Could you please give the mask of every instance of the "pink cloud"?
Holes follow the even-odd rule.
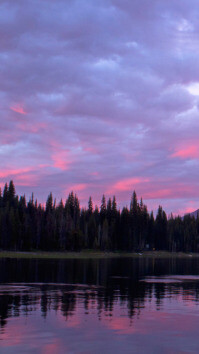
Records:
[[[199,158],[199,150],[197,146],[193,145],[189,146],[185,148],[178,150],[170,156],[172,157],[175,158],[173,157],[178,157],[182,159],[193,158],[193,159],[195,158]]]
[[[194,196],[198,195],[195,190],[195,187],[185,183],[181,183],[176,181],[170,181],[166,180],[161,182],[157,180],[158,181],[154,180],[149,184],[148,184],[142,188],[142,197],[145,199],[165,199],[180,198],[184,198],[188,196]]]
[[[29,132],[32,133],[38,133],[39,131],[47,128],[47,124],[42,122],[38,123],[30,122],[22,122],[24,123],[19,122],[18,126],[21,131]]]
[[[98,152],[98,150],[94,147],[84,147],[83,145],[84,151],[88,152],[92,154],[97,154]]]
[[[173,190],[168,188],[164,188],[166,189],[154,190],[150,191],[143,194],[144,198],[147,199],[153,199],[166,198],[171,196],[172,194],[173,196]]]
[[[109,193],[122,192],[130,191],[128,192],[130,192],[134,190],[135,189],[135,185],[143,184],[147,182],[149,182],[149,180],[148,178],[136,177],[135,178],[131,178],[123,179],[119,181],[114,184],[113,185],[109,191]]]
[[[17,113],[25,115],[26,114],[28,113],[24,110],[24,109],[23,105],[19,104],[17,104],[15,105],[10,107],[11,110]]]
[[[0,178],[4,178],[8,183],[8,180],[13,179],[16,186],[36,186],[38,182],[40,173],[43,168],[47,167],[47,165],[43,164],[44,165],[40,164],[41,165],[30,167],[24,167],[12,169],[5,170],[1,170],[0,173]]]
[[[5,178],[19,175],[23,174],[28,173],[33,170],[33,167],[25,167],[23,168],[9,169],[1,170],[0,173],[0,178]]]
[[[196,208],[192,207],[188,207],[184,209],[186,210],[183,211],[184,214],[194,212]]]
[[[81,191],[85,190],[87,188],[87,184],[81,183],[79,184],[77,184],[71,185],[68,191],[80,192]]]
[[[72,188],[73,189],[77,191],[81,191],[85,189],[86,189],[87,185],[88,184],[75,184],[77,185],[73,185]]]
[[[186,203],[188,205],[186,206],[178,209],[174,215],[183,215],[191,213],[198,209],[199,207],[197,200],[193,201],[195,200],[191,200]]]
[[[63,171],[69,169],[69,164],[70,166],[71,162],[69,159],[69,155],[68,151],[61,150],[57,150],[51,155],[54,164],[53,166]]]
[[[198,128],[198,98],[188,92],[189,84],[199,82],[198,47],[196,41],[198,22],[194,14],[197,10],[196,0],[185,2],[164,2],[164,6],[157,6],[157,1],[151,2],[147,10],[143,12],[143,1],[123,1],[120,5],[118,1],[108,2],[104,0],[84,6],[82,1],[77,7],[75,1],[68,1],[67,5],[62,1],[55,2],[48,0],[43,2],[41,16],[32,16],[37,10],[37,2],[31,1],[24,7],[21,1],[15,2],[17,15],[13,17],[12,1],[7,1],[1,30],[5,35],[0,49],[1,83],[0,104],[2,120],[0,118],[0,170],[5,181],[16,174],[5,173],[6,166],[10,168],[46,163],[49,167],[45,171],[45,179],[42,170],[21,173],[16,182],[28,186],[28,177],[22,177],[29,174],[32,181],[37,172],[41,182],[34,190],[41,203],[51,190],[57,198],[62,197],[62,191],[67,188],[88,183],[88,189],[78,188],[87,201],[90,194],[96,200],[100,200],[103,193],[115,193],[121,206],[128,204],[133,188],[140,197],[151,199],[150,203],[167,203],[168,212],[187,207],[186,203],[196,195],[199,207],[199,186],[197,161],[187,163],[187,159],[199,159]],[[180,24],[182,17],[194,28],[190,32]],[[22,17],[29,19],[31,15],[30,25],[24,31]],[[29,184],[29,188],[19,188],[20,193],[31,193],[33,187]],[[51,40],[46,40],[40,33],[46,33]],[[16,38],[20,38],[19,46],[14,45]],[[12,26],[7,25],[12,16]],[[172,39],[165,42],[165,36]],[[158,182],[163,175],[164,182]],[[63,30],[67,21],[67,31]],[[92,171],[98,171],[99,175],[95,175]],[[135,34],[133,42],[131,33]],[[38,44],[30,46],[30,42]]]
[[[99,172],[95,171],[90,173],[91,176],[95,176],[95,177],[99,176]]]
[[[39,177],[35,174],[29,174],[25,175],[23,174],[21,175],[17,175],[15,179],[16,183],[16,185],[21,186],[36,186],[39,179]]]

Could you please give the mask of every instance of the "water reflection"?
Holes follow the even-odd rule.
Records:
[[[75,352],[118,352],[139,352],[158,353],[162,344],[165,349],[165,353],[194,351],[199,349],[199,342],[196,330],[199,324],[198,308],[199,290],[199,259],[168,259],[164,260],[142,259],[52,260],[11,260],[1,259],[0,264],[0,340],[0,350],[20,352],[56,353]]]

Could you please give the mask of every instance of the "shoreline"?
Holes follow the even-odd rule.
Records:
[[[161,259],[168,258],[199,258],[199,253],[186,253],[180,252],[158,251],[146,251],[138,253],[134,252],[111,252],[87,250],[85,250],[78,252],[73,252],[71,251],[67,252],[33,251],[29,252],[9,251],[0,251],[0,258],[5,258],[36,259],[91,259],[124,258],[157,258]]]

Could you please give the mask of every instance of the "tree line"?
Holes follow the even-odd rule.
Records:
[[[89,199],[87,208],[80,208],[80,203],[77,195],[71,192],[65,202],[62,200],[57,204],[50,192],[44,207],[35,200],[33,194],[27,203],[26,197],[16,195],[14,183],[10,180],[10,184],[5,184],[3,191],[0,190],[0,248],[6,250],[11,250],[28,251],[33,250],[64,251],[78,251],[82,249],[89,249],[113,251],[124,251],[161,250],[191,252],[195,252],[199,251],[199,218],[190,217],[190,215],[173,217],[172,215],[168,218],[164,210],[159,206],[156,217],[153,212],[149,213],[142,199],[139,202],[135,191],[133,192],[130,203],[130,207],[123,207],[122,211],[118,210],[115,196],[106,200],[105,196],[103,195],[100,207],[94,206],[91,196]]]

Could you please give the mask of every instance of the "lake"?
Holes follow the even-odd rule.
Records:
[[[27,259],[0,259],[0,353],[40,353],[44,354],[61,353],[193,353],[199,353],[199,258],[193,259],[189,258],[180,259],[129,258],[41,260]]]

